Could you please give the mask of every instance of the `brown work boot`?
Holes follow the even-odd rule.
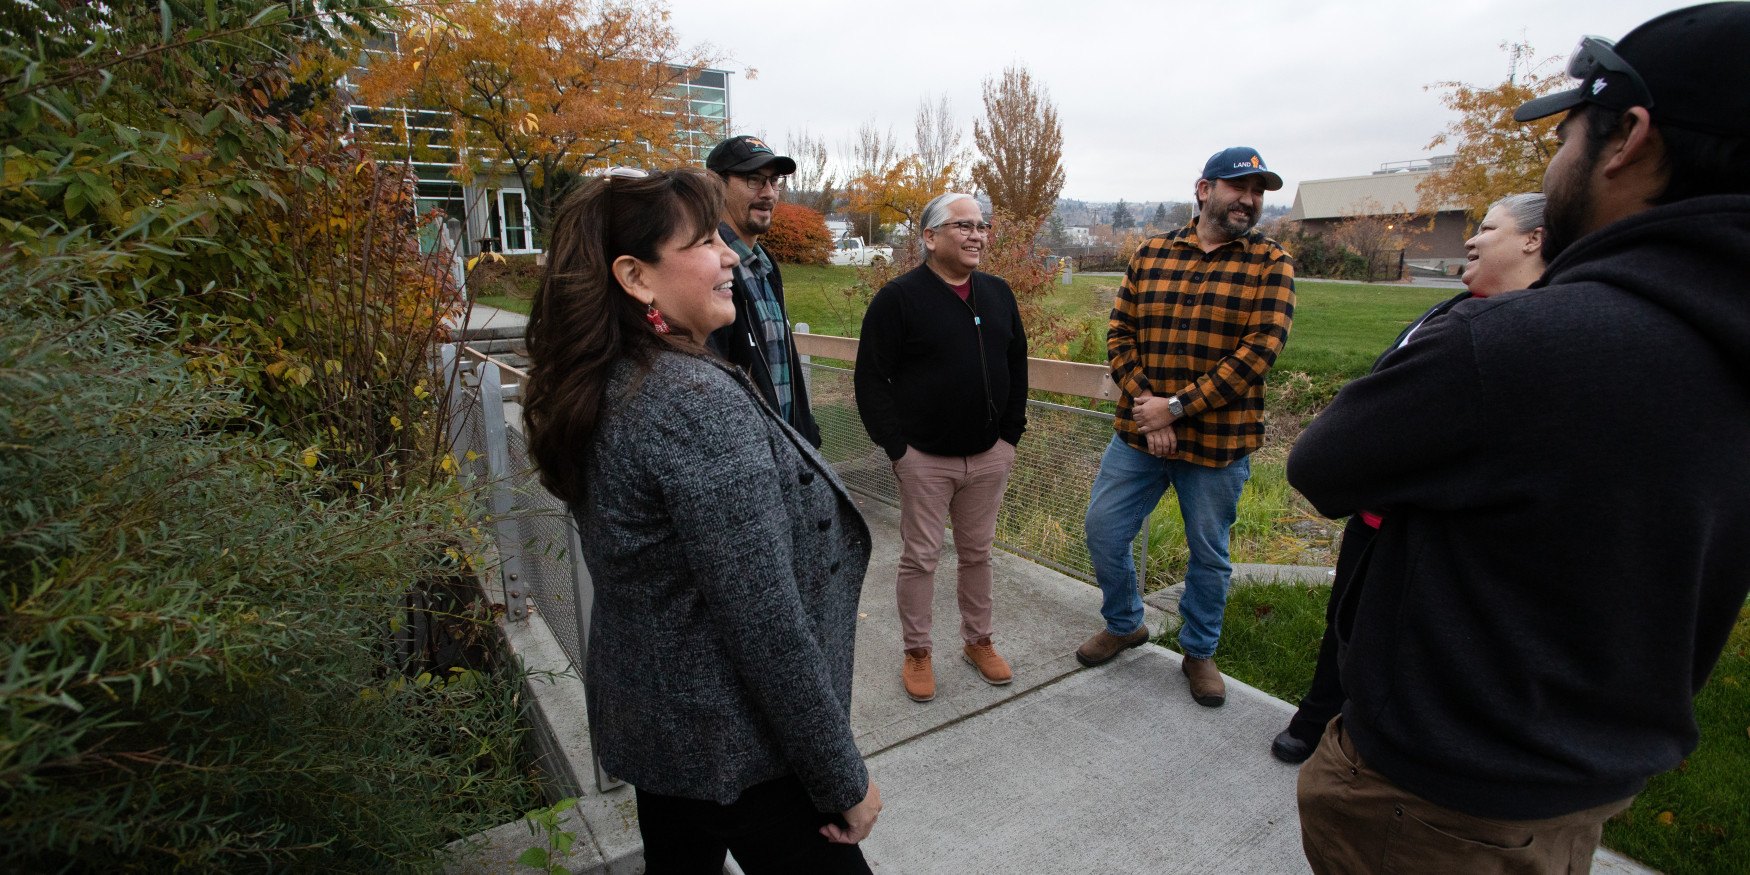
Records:
[[[1106,663],[1115,657],[1124,649],[1140,646],[1148,641],[1150,637],[1146,625],[1125,636],[1116,636],[1103,629],[1079,647],[1075,654],[1078,661],[1084,666],[1093,667]]]
[[[931,665],[931,651],[926,648],[917,648],[905,651],[904,665],[902,671],[902,679],[907,695],[915,701],[924,702],[932,700],[935,694],[935,687]]]
[[[1198,704],[1207,707],[1219,707],[1225,703],[1225,681],[1211,658],[1197,658],[1186,655],[1182,661],[1182,671],[1188,679],[1191,695]]]
[[[1010,666],[994,649],[988,635],[963,646],[963,658],[977,669],[984,680],[991,685],[1006,685],[1012,681],[1012,672]]]

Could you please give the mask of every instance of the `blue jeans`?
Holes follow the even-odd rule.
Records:
[[[1178,639],[1186,655],[1211,659],[1217,647],[1232,569],[1229,559],[1229,532],[1237,517],[1237,503],[1250,472],[1249,459],[1243,458],[1224,467],[1207,467],[1180,460],[1162,459],[1127,445],[1116,433],[1104,454],[1085,519],[1086,542],[1103,598],[1102,613],[1109,633],[1120,636],[1132,634],[1143,624],[1143,606],[1137,584],[1132,544],[1138,532],[1169,486],[1176,489],[1190,554],[1185,591],[1178,608],[1184,623]]]

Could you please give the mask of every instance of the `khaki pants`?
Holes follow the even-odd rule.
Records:
[[[1341,715],[1331,721],[1314,754],[1300,769],[1297,791],[1304,851],[1315,873],[1417,873],[1421,875],[1491,875],[1496,872],[1533,875],[1588,874],[1604,821],[1629,806],[1633,797],[1580,812],[1541,820],[1507,821],[1477,817],[1439,806],[1400,788],[1364,763],[1343,729]]]
[[[1014,446],[1000,438],[991,449],[974,456],[956,457],[929,455],[912,448],[893,465],[900,491],[902,548],[896,589],[904,649],[931,648],[932,605],[935,575],[947,521],[951,519],[955,530],[954,542],[958,559],[958,592],[962,639],[971,641],[991,635],[992,575],[990,557],[997,516],[1016,452]]]

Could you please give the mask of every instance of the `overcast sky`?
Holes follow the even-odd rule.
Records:
[[[982,113],[981,82],[1011,64],[1022,63],[1051,91],[1063,127],[1067,198],[1101,201],[1185,200],[1207,157],[1228,145],[1253,145],[1286,183],[1265,202],[1287,206],[1300,180],[1366,174],[1386,162],[1428,157],[1427,142],[1453,118],[1427,86],[1447,80],[1493,85],[1504,80],[1510,65],[1502,41],[1527,42],[1540,57],[1567,54],[1584,33],[1618,39],[1635,25],[1682,4],[1625,0],[1456,0],[1439,3],[1368,1],[1139,2],[1124,0],[1040,0],[842,3],[837,0],[768,0],[760,3],[670,0],[674,25],[687,46],[710,42],[730,70],[758,69],[757,77],[731,79],[731,109],[736,133],[762,133],[781,149],[788,132],[822,133],[835,153],[871,117],[908,143],[919,99],[947,94],[971,145],[971,120]]]

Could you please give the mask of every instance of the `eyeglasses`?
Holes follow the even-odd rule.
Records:
[[[790,177],[786,175],[756,175],[752,174],[744,175],[737,174],[750,192],[758,193],[769,183],[775,191],[782,192],[786,190]]]
[[[1636,106],[1652,109],[1654,102],[1650,90],[1635,69],[1613,51],[1614,41],[1599,37],[1589,36],[1582,38],[1571,54],[1566,69],[1568,75],[1580,81],[1594,80],[1585,99],[1614,109],[1623,110]],[[1620,73],[1627,81],[1611,79],[1605,73]],[[1619,82],[1625,86],[1610,92],[1609,87]]]
[[[623,166],[614,166],[603,171],[601,175],[605,177],[634,178],[644,178],[649,176],[648,171],[638,168]]]
[[[939,229],[954,228],[970,236],[976,233],[988,233],[992,227],[990,223],[981,221],[975,222],[967,220],[962,221],[944,222],[934,226]]]

